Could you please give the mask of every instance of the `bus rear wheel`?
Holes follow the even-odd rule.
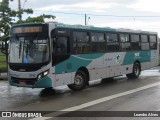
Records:
[[[72,90],[77,91],[81,90],[85,88],[87,84],[87,78],[88,78],[85,72],[84,72],[80,70],[78,70],[76,74],[74,79],[74,83],[67,86]]]
[[[129,78],[138,78],[141,72],[141,67],[139,63],[137,61],[135,64],[134,62],[132,73],[128,74],[125,75]]]

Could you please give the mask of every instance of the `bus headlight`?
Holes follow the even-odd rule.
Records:
[[[43,76],[42,72],[41,74],[39,74],[37,78],[38,80],[42,78]]]
[[[38,80],[41,79],[49,74],[49,70],[47,70],[43,72],[38,75],[37,78]]]
[[[44,72],[43,73],[43,77],[48,75],[49,74],[49,70],[48,70]]]

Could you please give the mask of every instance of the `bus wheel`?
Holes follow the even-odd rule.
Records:
[[[125,75],[129,78],[138,78],[141,72],[141,68],[139,63],[138,62],[134,63],[133,68],[133,69],[132,73],[128,74]]]
[[[87,84],[87,78],[88,78],[86,74],[84,73],[86,72],[84,72],[80,70],[78,71],[77,72],[74,79],[74,83],[67,86],[72,90],[77,91],[81,90],[85,88]]]

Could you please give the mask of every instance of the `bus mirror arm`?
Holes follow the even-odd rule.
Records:
[[[10,38],[9,36],[7,37],[2,40],[2,44],[1,48],[0,48],[2,53],[8,55],[8,42]]]

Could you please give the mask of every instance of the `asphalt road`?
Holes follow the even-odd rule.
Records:
[[[39,89],[21,88],[10,86],[8,85],[7,81],[0,81],[0,111],[47,111],[43,117],[49,117],[41,120],[51,119],[58,120],[66,119],[75,120],[75,119],[86,120],[90,119],[97,120],[101,119],[106,120],[112,120],[117,119],[116,115],[120,114],[124,116],[128,114],[127,112],[121,113],[123,111],[139,111],[160,111],[160,74],[159,69],[156,69],[144,71],[138,79],[134,79],[130,80],[125,77],[127,76],[116,77],[113,81],[97,80],[90,83],[90,86],[83,90],[78,92],[75,92],[68,89],[67,86],[60,87],[48,92],[43,89]],[[150,120],[151,118],[157,120],[160,118],[160,114],[157,115],[159,116],[154,118],[150,117],[118,117],[118,119],[123,120],[133,119],[133,120],[137,119],[142,120],[140,119],[146,120],[144,119]],[[63,112],[57,112],[60,111],[82,111],[77,114],[72,113],[68,115],[69,114],[62,114]],[[112,117],[107,117],[107,111],[111,111]],[[64,115],[63,117],[53,117],[58,114],[59,115]],[[70,116],[68,119],[65,115]],[[120,111],[118,113],[112,111]],[[1,118],[5,120],[6,118]],[[19,118],[14,118],[17,120]],[[31,120],[36,120],[35,118]]]

